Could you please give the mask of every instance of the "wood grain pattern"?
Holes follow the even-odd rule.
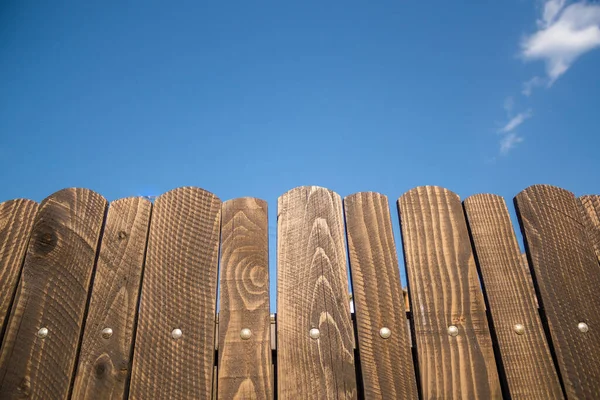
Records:
[[[76,399],[123,399],[131,366],[131,356],[135,316],[137,312],[138,300],[151,211],[151,202],[141,198],[127,198],[112,202],[109,207],[102,239],[84,332],[72,397]],[[110,327],[114,333],[108,338],[103,338],[102,330]]]
[[[530,277],[523,266],[523,260],[506,205],[502,197],[489,194],[479,194],[465,199],[464,205],[485,292],[498,343],[503,367],[510,396],[514,399],[563,399],[563,394],[545,336],[543,327],[534,298]],[[525,327],[524,334],[516,334],[514,327],[517,323]]]
[[[221,201],[213,194],[198,188],[186,187],[176,189],[159,196],[155,202],[152,214],[142,289],[130,388],[130,399],[210,399],[212,390],[214,355],[216,298],[221,207]],[[174,329],[180,329],[183,335],[178,339],[173,339],[171,334]]]
[[[66,189],[55,193],[43,201],[36,216],[30,241],[27,250],[22,273],[0,357],[0,398],[6,399],[27,397],[45,399],[67,399],[70,389],[90,282],[95,262],[97,248],[106,208],[106,201],[102,196],[87,189]],[[37,331],[43,327],[49,330],[46,338],[37,337]]]
[[[320,187],[298,187],[280,196],[278,204],[278,298],[277,335],[278,399],[336,399],[357,398],[353,350],[354,340],[350,314],[341,199],[336,193]],[[317,339],[310,338],[309,331],[314,328],[319,329],[321,336]]]
[[[345,197],[344,203],[355,314],[357,322],[358,342],[365,399],[418,399],[414,367],[408,335],[404,296],[401,287],[398,263],[387,197],[378,193],[364,192]],[[384,340],[380,335],[380,330],[383,326],[392,330],[392,335]]]
[[[268,254],[268,229],[267,202],[253,198],[240,198],[224,202],[222,209],[220,302],[219,325],[218,399],[270,399],[274,396],[272,391],[269,294]],[[241,329],[251,329],[251,338],[244,340],[240,337]]]
[[[534,281],[539,294],[538,299],[547,319],[553,346],[566,392],[568,398],[600,398],[600,315],[598,311],[600,307],[598,262],[591,243],[588,238],[577,201],[573,194],[563,189],[547,185],[535,185],[524,190],[516,196],[517,210],[534,274]],[[579,332],[578,325],[581,321],[587,323],[591,329],[585,333]]]
[[[501,393],[484,304],[461,202],[457,195],[443,188],[428,186],[413,189],[403,195],[398,202],[400,214],[411,305],[423,398],[427,399],[440,398],[486,399],[501,397]],[[452,324],[458,328],[458,336],[449,336],[448,329]]]
[[[22,199],[18,199],[0,203],[0,343],[1,344],[8,321],[9,311],[17,286],[35,216],[39,205],[34,201]]]
[[[600,195],[587,195],[579,198],[584,215],[584,219],[587,225],[588,236],[592,243],[598,260],[600,263]]]

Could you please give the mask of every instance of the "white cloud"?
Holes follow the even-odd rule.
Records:
[[[529,97],[532,93],[534,88],[537,87],[542,86],[546,83],[546,79],[536,76],[535,76],[529,80],[523,83],[523,88],[521,93],[525,96]]]
[[[515,132],[510,132],[500,140],[500,154],[505,155],[518,144],[524,141],[524,139],[516,134]]]
[[[516,129],[519,126],[533,115],[531,110],[528,110],[528,111],[517,114],[516,116],[510,119],[504,127],[499,130],[499,133],[509,133]]]
[[[542,18],[538,23],[538,27],[539,26],[543,28],[548,27],[552,23],[553,23],[560,12],[564,7],[566,3],[566,0],[548,0],[544,5],[543,9]]]

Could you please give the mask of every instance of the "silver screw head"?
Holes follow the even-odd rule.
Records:
[[[309,336],[313,339],[318,339],[320,337],[320,333],[319,329],[315,328],[311,328],[309,332]]]
[[[171,333],[172,338],[176,340],[182,337],[182,333],[181,329],[177,328],[175,329],[173,329],[173,331]]]
[[[525,329],[524,325],[520,324],[515,324],[513,328],[515,333],[519,335],[523,335],[525,331]]]
[[[589,326],[584,322],[580,322],[578,325],[578,329],[583,333],[585,333],[589,331]]]
[[[108,339],[109,338],[113,335],[113,331],[111,328],[107,327],[102,330],[101,334],[104,339]]]
[[[391,331],[390,329],[386,327],[382,327],[379,332],[380,336],[384,339],[386,339],[390,337],[392,332]]]
[[[247,328],[244,328],[240,331],[240,335],[241,339],[246,340],[250,339],[250,338],[252,334],[251,330]]]
[[[39,338],[43,338],[47,337],[49,331],[48,330],[46,327],[43,327],[38,330],[37,335]]]
[[[448,328],[448,333],[449,335],[454,337],[458,335],[459,333],[458,327],[454,325],[450,325]]]

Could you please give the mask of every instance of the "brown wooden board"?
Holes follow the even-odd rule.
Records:
[[[427,186],[413,189],[403,195],[398,202],[401,222],[407,272],[422,392],[424,399],[441,398],[486,399],[502,397],[482,295],[461,202],[457,195],[440,187]],[[449,333],[449,326],[458,327],[458,335],[452,337]]]
[[[280,196],[278,203],[278,255],[277,374],[279,399],[336,399],[357,398],[353,348],[354,344],[353,329],[350,316],[342,205],[339,195],[327,189],[318,187],[298,187]],[[319,329],[319,338],[310,338],[311,329]]]
[[[150,218],[151,202],[141,198],[127,198],[112,202],[109,207],[100,249],[80,354],[72,398],[77,399],[123,399],[127,382],[130,373],[132,344],[144,258]],[[112,329],[112,334],[102,331],[106,329]]]
[[[14,297],[31,231],[33,226],[34,218],[38,208],[38,204],[34,201],[22,199],[17,199],[4,202],[0,204],[0,345],[8,322],[9,310]]]
[[[560,188],[547,185],[536,185],[528,188],[518,194],[515,199],[536,286],[539,295],[538,299],[547,319],[549,330],[567,397],[572,398],[600,398],[600,307],[598,262],[584,225],[577,200],[572,193]],[[577,328],[580,323],[586,323],[589,327],[589,331],[584,333]]]
[[[598,261],[600,262],[600,195],[587,195],[579,198],[584,215],[584,219],[587,225],[588,235],[594,247]]]
[[[387,197],[378,193],[364,192],[346,197],[344,201],[354,305],[357,323],[358,343],[364,392],[365,399],[418,399],[415,373],[408,335],[404,296],[401,287],[398,262]],[[385,327],[391,331],[391,336],[383,339],[380,330]]]
[[[129,397],[133,399],[210,399],[212,390],[214,354],[216,299],[221,202],[215,195],[198,188],[186,187],[173,190],[158,197],[153,207],[141,296]],[[176,340],[171,335],[176,328],[183,334]]]
[[[44,399],[67,399],[70,390],[90,283],[94,267],[97,247],[106,209],[106,201],[102,196],[87,189],[66,189],[55,193],[43,201],[36,216],[30,241],[28,245],[21,278],[17,291],[0,357],[0,398],[7,399],[26,397]],[[41,328],[46,328],[48,332],[45,339],[37,335]]]
[[[253,198],[240,198],[225,202],[222,207],[220,297],[219,328],[218,399],[272,399],[272,393],[269,293],[268,254],[268,229],[267,202]],[[250,337],[242,338],[242,329],[250,329]]]
[[[479,194],[465,199],[464,205],[485,292],[500,352],[500,356],[510,397],[514,399],[562,399],[563,395],[559,380],[552,359],[534,297],[530,277],[523,266],[523,260],[504,199],[499,196],[488,194]],[[518,330],[522,325],[523,331]]]

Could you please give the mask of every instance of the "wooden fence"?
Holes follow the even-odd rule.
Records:
[[[329,399],[350,398],[383,399],[600,398],[600,196],[575,197],[571,192],[552,186],[533,185],[514,198],[528,253],[522,256],[504,199],[484,193],[461,201],[455,193],[439,187],[417,187],[398,199],[410,307],[407,311],[401,286],[388,197],[367,191],[341,199],[335,192],[319,187],[297,187],[279,197],[277,213],[277,314],[270,314],[269,300],[267,203],[260,199],[242,198],[221,202],[215,195],[195,187],[179,188],[159,196],[154,203],[142,198],[125,198],[108,203],[102,196],[87,189],[65,189],[51,195],[40,204],[22,199],[0,203],[0,398],[72,399],[211,399]],[[350,312],[347,264],[351,274],[354,312]],[[220,280],[220,307],[217,315],[217,287]]]

